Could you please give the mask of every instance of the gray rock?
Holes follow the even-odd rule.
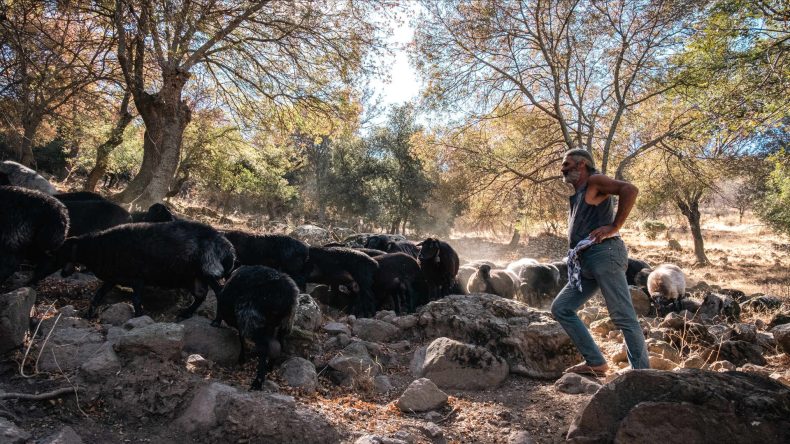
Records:
[[[294,443],[305,442],[305,437],[309,437],[310,442],[321,443],[335,443],[340,441],[340,436],[331,423],[318,413],[298,405],[292,397],[264,392],[243,392],[221,383],[212,383],[200,387],[180,417],[176,419],[175,426],[187,433],[183,440],[196,440],[212,442],[271,442]]]
[[[328,364],[331,368],[342,374],[345,380],[351,380],[361,378],[372,378],[379,374],[381,366],[371,358],[366,347],[362,343],[354,342],[345,347],[339,356],[334,357]]]
[[[759,295],[759,296],[752,298],[741,303],[741,308],[759,312],[762,311],[767,311],[777,309],[781,306],[781,300],[779,297],[768,295]]]
[[[187,357],[186,364],[186,369],[190,372],[196,372],[203,369],[207,369],[212,367],[212,362],[206,359],[202,356],[198,354],[192,354]]]
[[[217,300],[213,290],[208,292],[204,301],[196,311],[197,315],[210,319],[216,319],[216,314]]]
[[[770,330],[780,350],[781,350],[785,353],[790,354],[790,324],[782,324],[774,327]]]
[[[572,373],[566,373],[554,383],[556,389],[561,392],[569,394],[594,394],[601,386],[601,384],[588,378]]]
[[[354,444],[409,444],[408,441],[403,440],[398,438],[385,437],[378,435],[367,434],[360,437],[354,441]]]
[[[757,338],[757,328],[755,324],[741,323],[736,323],[733,327],[733,332],[732,339],[740,340],[747,342],[755,342]]]
[[[375,319],[359,318],[354,321],[353,326],[353,334],[364,340],[374,342],[389,342],[398,338],[401,332],[399,328],[394,325],[387,322]]]
[[[434,410],[446,404],[448,399],[448,395],[440,390],[434,382],[426,378],[420,378],[411,383],[397,401],[396,405],[401,411],[408,412],[420,412]]]
[[[738,321],[740,317],[741,308],[737,301],[730,295],[715,293],[711,292],[707,292],[704,297],[702,304],[697,313],[698,318],[708,321],[713,321],[717,319],[726,319],[732,321]]]
[[[19,347],[23,344],[25,335],[29,328],[30,324],[30,313],[36,299],[36,293],[32,288],[25,287],[0,295],[0,355]]]
[[[48,437],[41,442],[41,444],[83,444],[83,441],[79,435],[69,426],[65,426],[58,432]]]
[[[123,330],[130,330],[143,327],[154,324],[155,322],[153,319],[146,315],[143,316],[132,318],[123,324]]]
[[[305,359],[297,357],[293,357],[282,363],[280,370],[281,375],[286,381],[289,386],[299,388],[309,392],[314,392],[318,385],[318,380],[315,366],[309,361]]]
[[[32,169],[14,161],[7,160],[0,163],[0,171],[8,176],[8,180],[12,185],[30,189],[37,190],[50,195],[57,193],[57,189],[49,181]]]
[[[408,315],[397,317],[392,322],[399,328],[404,330],[412,328],[417,325],[418,319],[415,315],[409,313]]]
[[[103,310],[99,315],[99,322],[103,324],[109,324],[115,326],[120,326],[122,325],[132,318],[134,313],[133,308],[130,304],[121,302],[121,303],[112,304]]]
[[[289,235],[290,236],[303,241],[312,246],[320,246],[332,241],[331,235],[326,229],[312,225],[302,225],[295,228]]]
[[[4,444],[25,444],[32,438],[31,434],[24,430],[19,428],[13,423],[2,417],[0,417],[0,441]]]
[[[512,431],[508,436],[507,444],[534,444],[535,442],[531,435],[525,431]]]
[[[184,347],[185,339],[185,328],[183,325],[171,323],[156,323],[153,324],[135,328],[120,338],[115,346],[116,351],[122,355],[143,355],[154,354],[164,359],[177,360],[181,358],[181,353]]]
[[[194,316],[179,323],[184,326],[184,350],[188,353],[197,353],[207,359],[222,365],[232,365],[238,362],[240,351],[240,344],[237,332],[229,328],[216,328],[211,326],[211,321],[201,316]]]
[[[725,360],[729,361],[737,366],[741,366],[746,363],[750,363],[762,366],[768,364],[762,354],[762,349],[758,345],[742,341],[732,340],[723,342],[712,349],[712,352],[716,353],[718,357],[717,360]]]
[[[415,354],[410,366],[412,374],[416,377],[428,378],[442,388],[453,388],[469,390],[483,389],[497,386],[507,377],[509,370],[507,362],[501,357],[496,356],[483,347],[467,344],[448,338],[438,338],[426,347],[419,349]]]
[[[505,359],[509,365],[511,372],[535,378],[559,378],[564,369],[578,362],[582,359],[562,327],[546,312],[533,309],[518,302],[487,294],[452,295],[427,304],[418,313],[419,323],[409,331],[417,339],[445,337],[485,347],[494,354]]]
[[[629,286],[629,289],[633,306],[637,315],[640,316],[648,316],[650,313],[652,305],[650,297],[640,288],[636,286]]]
[[[300,294],[294,320],[294,326],[307,331],[316,331],[321,324],[322,318],[321,309],[314,299],[309,294]]]
[[[91,381],[100,381],[116,373],[121,367],[120,361],[110,342],[106,342],[101,345],[96,354],[86,361],[80,367],[81,373],[86,380]]]
[[[790,389],[768,378],[756,374],[737,372],[718,373],[709,371],[685,369],[679,371],[633,370],[622,375],[599,389],[573,421],[568,431],[567,440],[572,443],[603,442],[716,442],[739,443],[768,442],[790,442]]]
[[[444,434],[442,428],[433,422],[429,422],[421,424],[417,425],[417,427],[424,435],[433,440],[441,442]],[[426,417],[429,418],[435,415],[437,421],[441,419],[442,415],[437,412],[432,411],[427,414]]]
[[[709,365],[708,369],[715,372],[732,371],[736,370],[736,366],[728,360],[724,360],[714,362]]]
[[[352,334],[347,324],[336,322],[329,322],[322,326],[323,331],[330,334],[338,334],[342,333],[348,335]]]
[[[106,340],[114,345],[119,341],[121,337],[127,333],[127,330],[125,330],[121,327],[116,327],[112,326],[107,329],[106,336]]]
[[[104,341],[103,335],[94,327],[83,328],[63,325],[59,322],[54,328],[49,340],[41,351],[41,356],[38,366],[39,370],[47,372],[68,372],[76,369],[96,355]]]
[[[386,393],[393,389],[393,385],[388,376],[384,375],[379,375],[374,378],[374,391],[381,394]]]
[[[609,333],[616,329],[614,322],[608,317],[592,322],[590,325],[590,330],[594,333],[598,334],[602,337],[608,337]]]

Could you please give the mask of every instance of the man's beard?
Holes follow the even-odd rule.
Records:
[[[563,177],[564,182],[571,184],[575,184],[579,179],[580,177],[580,173],[577,169],[573,171],[569,172]]]

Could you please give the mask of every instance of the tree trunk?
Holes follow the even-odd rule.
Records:
[[[94,168],[89,173],[84,189],[87,191],[95,191],[98,181],[106,174],[109,161],[109,157],[113,150],[119,146],[123,141],[123,134],[126,128],[132,120],[132,115],[128,111],[128,105],[131,93],[127,92],[124,96],[120,107],[118,119],[107,140],[97,148],[96,161]]]
[[[142,91],[136,91],[134,95],[136,107],[146,126],[144,138],[144,155],[142,164],[138,173],[126,189],[117,195],[117,201],[124,203],[132,203],[134,207],[146,208],[152,204],[161,201],[168,191],[175,175],[180,159],[180,150],[184,131],[191,118],[191,111],[186,102],[181,99],[182,89],[190,74],[181,72],[164,74],[163,86],[159,92],[152,95]]]
[[[32,151],[33,141],[38,128],[43,120],[38,117],[34,116],[27,118],[23,118],[22,122],[23,130],[23,134],[22,138],[16,146],[14,154],[19,163],[32,168],[36,170],[36,162]]]
[[[710,263],[705,253],[704,246],[704,242],[701,229],[700,220],[701,215],[699,209],[699,201],[702,194],[693,193],[693,195],[688,197],[687,201],[677,198],[676,203],[683,215],[687,218],[694,243],[694,251],[698,264],[705,265]]]
[[[510,241],[508,245],[508,248],[513,249],[517,248],[520,241],[520,233],[517,227],[514,231]]]

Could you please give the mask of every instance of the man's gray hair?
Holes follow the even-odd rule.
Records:
[[[572,149],[565,152],[565,156],[571,158],[577,162],[584,160],[587,168],[590,173],[597,172],[594,160],[590,152],[582,148],[575,148],[577,149]]]

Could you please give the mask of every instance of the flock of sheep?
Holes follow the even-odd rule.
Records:
[[[241,231],[220,231],[206,224],[176,218],[163,204],[155,204],[145,212],[132,213],[97,194],[87,192],[57,193],[45,179],[20,165],[5,161],[0,169],[0,284],[13,274],[24,259],[36,265],[29,286],[60,269],[64,277],[81,265],[103,282],[90,303],[87,316],[93,317],[105,294],[116,285],[131,287],[135,316],[143,315],[142,296],[145,286],[189,289],[195,301],[179,313],[181,317],[191,317],[212,289],[217,296],[217,317],[211,324],[219,327],[222,321],[238,329],[242,349],[240,360],[244,359],[244,337],[254,342],[260,362],[251,388],[260,389],[271,366],[270,359],[279,354],[282,337],[288,333],[296,309],[298,294],[305,291],[307,282],[327,285],[331,289],[320,302],[366,318],[385,308],[399,312],[413,312],[419,306],[452,293],[489,293],[518,300],[539,308],[550,302],[567,281],[567,266],[564,262],[542,263],[526,257],[501,268],[490,262],[478,261],[459,266],[459,256],[448,243],[431,237],[416,244],[397,236],[383,234],[363,236],[347,242],[313,246],[289,236],[277,234],[254,234]],[[660,267],[648,275],[645,262],[629,260],[628,280],[632,285],[645,276],[652,293],[678,299],[686,290],[677,288],[677,277]]]

